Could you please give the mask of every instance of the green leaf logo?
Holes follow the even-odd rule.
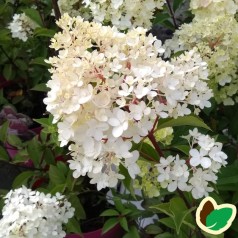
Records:
[[[213,198],[209,197],[205,197],[207,198],[203,199],[198,208],[196,212],[196,221],[199,227],[204,231],[210,234],[217,235],[222,233],[228,229],[231,225],[232,223],[235,218],[237,211],[235,206],[231,204],[227,204],[217,205],[216,201]]]

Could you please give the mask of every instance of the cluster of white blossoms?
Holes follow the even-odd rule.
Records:
[[[184,137],[188,140],[190,147],[189,154],[190,156],[188,160],[186,160],[179,158],[179,155],[175,156],[169,156],[166,158],[161,158],[160,163],[156,165],[158,169],[159,173],[158,180],[161,184],[161,187],[166,188],[171,192],[175,191],[177,188],[182,191],[191,191],[192,195],[196,199],[202,198],[204,196],[208,196],[208,193],[213,191],[213,187],[210,187],[210,183],[216,183],[217,178],[216,174],[223,165],[224,167],[227,163],[227,155],[221,151],[222,147],[221,143],[217,142],[212,138],[208,135],[204,135],[198,132],[197,128],[193,129],[195,130],[189,131],[189,135]]]
[[[156,123],[157,118],[176,117],[190,114],[194,108],[197,113],[201,108],[209,107],[212,94],[206,83],[208,73],[206,65],[195,51],[190,51],[178,58],[174,58],[170,63],[163,60],[157,55],[164,51],[161,46],[161,42],[151,35],[146,36],[146,29],[138,28],[129,31],[125,34],[118,31],[116,27],[103,26],[99,23],[83,21],[82,17],[72,18],[66,13],[57,23],[62,30],[53,37],[51,47],[58,51],[58,56],[50,58],[47,62],[51,64],[52,79],[46,84],[50,89],[47,96],[44,100],[48,110],[54,117],[53,123],[57,123],[61,147],[70,143],[69,149],[73,158],[69,162],[75,178],[87,175],[92,179],[90,183],[96,183],[98,188],[113,187],[117,184],[118,180],[124,178],[118,171],[119,164],[123,164],[128,170],[130,175],[133,179],[140,171],[136,162],[139,156],[139,151],[131,151],[132,143],[139,143],[142,138],[146,137]]]
[[[149,29],[152,25],[151,21],[156,10],[161,9],[166,1],[164,0],[112,0],[108,1],[104,0],[93,0],[95,1],[87,0],[83,1],[90,10],[94,21],[99,22],[110,23],[114,26],[121,30],[130,29],[133,27],[139,27],[137,26],[143,27]]]
[[[232,105],[238,101],[238,67],[237,63],[238,57],[238,23],[233,15],[237,11],[238,4],[232,1],[212,1],[214,2],[205,8],[199,8],[199,11],[194,11],[195,17],[191,23],[182,25],[174,34],[173,38],[171,40],[167,40],[165,44],[167,48],[166,55],[170,56],[171,52],[174,53],[183,50],[191,50],[196,46],[203,60],[208,63],[209,75],[209,80],[208,85],[213,91],[216,101],[225,105]],[[215,16],[208,14],[200,17],[201,12],[205,12],[213,5],[217,7],[224,2],[224,6],[228,6],[227,3],[232,2],[236,5],[230,9],[234,9],[233,14],[226,14],[224,7],[219,14],[217,11]],[[195,2],[192,0],[191,4]]]
[[[0,238],[48,238],[50,237],[61,238],[65,237],[66,233],[62,229],[62,224],[67,223],[69,218],[73,217],[74,213],[74,208],[72,208],[70,203],[65,199],[63,195],[57,194],[53,196],[35,191],[30,190],[23,186],[20,188],[15,190],[11,190],[5,197],[5,205],[3,208],[2,213],[3,217],[0,221]]]
[[[29,39],[28,38],[32,36],[35,28],[39,27],[38,25],[27,16],[26,17],[25,13],[20,13],[22,14],[14,14],[12,22],[11,21],[7,29],[10,29],[11,33],[13,38],[17,38],[25,42]]]
[[[190,8],[195,15],[195,17],[201,19],[205,17],[214,18],[215,16],[215,18],[221,14],[223,15],[225,14],[230,15],[234,15],[238,9],[238,1],[236,0],[191,0],[190,4]]]

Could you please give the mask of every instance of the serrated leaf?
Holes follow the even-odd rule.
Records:
[[[162,119],[159,120],[158,123],[157,129],[160,129],[168,127],[184,126],[188,126],[201,127],[206,129],[211,130],[199,117],[192,115],[188,115],[190,116],[179,117],[176,119],[172,118]]]
[[[212,230],[216,231],[221,229],[226,226],[228,222],[232,215],[233,211],[231,208],[227,207],[228,208],[222,208],[213,210],[206,218],[206,227]]]
[[[107,232],[117,225],[119,223],[119,219],[117,218],[111,218],[107,220],[103,226],[102,230],[102,234],[106,233]]]
[[[109,209],[107,210],[105,210],[102,214],[101,212],[100,216],[119,216],[120,215],[119,212],[113,209]]]
[[[43,23],[41,17],[39,13],[36,9],[30,8],[26,9],[24,9],[23,12],[32,20],[37,24],[40,26],[43,26]]]
[[[27,181],[34,175],[34,172],[32,171],[26,171],[24,172],[23,172],[17,176],[14,180],[13,185],[12,183],[12,188],[15,189],[22,186],[22,185],[26,185]]]

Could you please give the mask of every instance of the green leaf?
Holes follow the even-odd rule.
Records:
[[[211,212],[206,218],[206,227],[212,230],[216,231],[221,229],[226,226],[228,222],[232,215],[233,211],[231,208],[227,207],[227,208],[216,209]]]
[[[127,169],[121,164],[120,164],[119,168],[120,174],[122,174],[125,178],[122,180],[123,184],[128,191],[130,191],[131,196],[135,198],[135,195],[133,185],[131,176],[129,174]],[[121,212],[123,211],[118,210]]]
[[[59,192],[60,193],[62,194],[64,191],[66,187],[66,184],[60,184],[55,186],[53,187],[55,188],[51,189],[50,193],[53,195],[54,195]]]
[[[175,12],[180,6],[183,2],[185,0],[174,0],[173,3],[173,11]]]
[[[118,197],[114,197],[113,200],[116,208],[121,214],[125,209],[125,208],[120,198]]]
[[[35,121],[43,126],[51,126],[52,125],[52,121],[51,118],[41,118],[39,119],[34,119],[34,121]]]
[[[35,85],[33,88],[31,88],[32,91],[47,92],[49,91],[49,89],[46,85],[45,83],[43,83]]]
[[[8,80],[10,80],[12,76],[12,64],[5,64],[3,70],[3,76]]]
[[[182,198],[178,197],[170,200],[170,209],[173,215],[173,219],[175,224],[177,234],[179,234],[181,226],[185,219],[187,215],[196,209],[196,207],[193,207],[189,209],[188,210]]]
[[[167,218],[162,218],[157,221],[159,222],[170,228],[175,230],[176,228],[174,221],[172,217],[165,217]]]
[[[102,234],[106,233],[107,232],[117,225],[119,223],[119,219],[117,218],[111,218],[107,220],[104,224],[102,230]]]
[[[34,171],[26,171],[24,172],[23,172],[17,176],[14,180],[13,185],[12,183],[12,188],[15,189],[22,186],[22,185],[26,185],[26,184],[30,178],[34,175]]]
[[[146,143],[143,142],[141,148],[140,147],[139,152],[143,152],[141,153],[141,157],[142,157],[146,159],[147,159],[146,156],[144,157],[143,154],[147,155],[155,160],[159,161],[159,159],[160,159],[158,154],[154,148],[150,145]]]
[[[9,158],[8,153],[7,153],[5,148],[1,146],[0,147],[0,160],[9,161]]]
[[[190,116],[179,117],[176,119],[172,118],[162,119],[159,120],[158,123],[157,129],[160,129],[168,127],[183,126],[189,125],[187,126],[201,127],[206,129],[211,130],[199,117],[192,115],[188,115]]]
[[[39,13],[36,9],[30,8],[26,9],[24,9],[23,12],[32,20],[37,24],[40,26],[43,26],[43,23],[41,17]]]
[[[74,194],[70,196],[69,199],[70,204],[71,202],[72,207],[76,208],[75,209],[75,217],[78,219],[86,219],[86,216],[85,211],[78,196]]]
[[[113,209],[109,209],[107,210],[105,210],[102,214],[101,212],[100,216],[119,216],[120,215],[119,212]]]
[[[170,233],[167,232],[160,234],[154,237],[155,238],[175,238],[173,237],[175,236]]]
[[[67,164],[63,163],[65,162],[59,161],[57,163],[57,168],[59,169],[60,173],[64,175],[66,177],[68,173],[69,169],[69,167],[65,165]]]
[[[35,137],[30,141],[29,141],[27,145],[27,149],[30,159],[32,159],[33,163],[34,163],[35,167],[39,167],[41,160],[43,152],[40,142],[37,139],[37,137]]]
[[[20,70],[24,70],[23,71],[28,69],[28,66],[25,61],[21,59],[18,59],[14,62]]]
[[[233,184],[237,184],[238,182],[238,166],[236,165],[230,165],[226,167],[225,167],[220,170],[220,174],[218,175],[218,179],[217,184],[218,186],[222,185]]]
[[[47,148],[46,148],[44,152],[44,158],[45,162],[49,165],[55,165],[55,158],[53,153],[51,149]]]
[[[51,29],[43,28],[36,28],[34,32],[35,35],[38,36],[42,36],[51,38],[55,35],[56,31]]]
[[[158,234],[162,232],[162,229],[157,225],[151,224],[147,226],[146,226],[145,230],[147,234],[151,234],[154,235]]]
[[[50,165],[49,174],[50,180],[54,185],[63,184],[66,182],[66,179],[64,175],[56,166],[52,165]]]
[[[67,231],[68,233],[72,232],[71,233],[79,234],[83,234],[82,233],[79,222],[74,218],[71,218],[66,225]]]
[[[172,145],[171,147],[175,148],[176,149],[177,149],[182,152],[186,155],[189,156],[189,153],[190,147],[186,145]]]
[[[169,216],[172,216],[173,215],[170,209],[170,203],[160,203],[162,204],[155,205],[150,207],[150,208],[158,210],[163,213]]]
[[[155,17],[153,21],[153,25],[164,22],[166,20],[170,18],[170,15],[167,13],[158,13]]]
[[[224,233],[216,235],[214,235],[207,233],[203,231],[202,230],[202,234],[207,238],[224,238]]]
[[[140,235],[137,228],[135,226],[131,226],[129,231],[125,236],[124,234],[123,238],[140,238]]]
[[[50,67],[50,65],[49,64],[45,62],[45,58],[43,57],[39,57],[32,59],[30,62],[30,64],[40,65],[46,67]]]
[[[19,137],[18,137],[15,135],[8,135],[7,140],[7,142],[11,145],[15,147],[21,147],[22,146],[22,142]]]
[[[126,218],[124,217],[123,217],[119,219],[120,224],[123,229],[128,232],[129,231],[128,227],[128,223]]]
[[[232,204],[237,204],[238,202],[238,191],[236,191],[233,196],[232,199]]]
[[[7,121],[1,125],[0,130],[0,141],[4,143],[6,142],[7,138],[7,133],[9,125],[9,122]]]

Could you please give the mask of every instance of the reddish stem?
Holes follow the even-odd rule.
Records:
[[[160,157],[164,157],[164,153],[163,152],[156,141],[155,137],[154,137],[153,133],[150,132],[148,135],[148,137],[152,143],[154,147],[158,153]]]

